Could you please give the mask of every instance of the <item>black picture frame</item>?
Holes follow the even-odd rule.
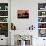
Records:
[[[17,18],[21,19],[25,18],[29,18],[29,10],[17,10]]]

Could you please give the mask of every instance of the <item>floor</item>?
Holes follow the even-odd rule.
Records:
[[[0,45],[1,46],[9,46],[7,45]]]

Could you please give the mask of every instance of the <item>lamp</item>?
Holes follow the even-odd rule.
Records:
[[[30,35],[26,36],[28,35],[19,35],[22,40],[21,41],[21,46],[29,45],[24,43],[26,43],[25,39],[26,40],[29,40],[30,37],[31,39]],[[30,43],[29,44],[30,46]],[[32,43],[31,42],[31,44],[32,44]]]

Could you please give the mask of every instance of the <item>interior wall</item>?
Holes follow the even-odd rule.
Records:
[[[38,3],[46,3],[46,0],[22,0],[24,1],[18,0],[19,1],[15,0],[11,0],[11,22],[15,24],[13,25],[15,25],[17,30],[15,31],[19,30],[28,30],[29,28],[30,25],[31,27],[32,23],[35,27],[34,33],[35,32],[34,34],[33,32],[33,36],[34,36],[32,40],[33,44],[32,42],[33,46],[44,46],[43,38],[42,37],[38,37],[38,30],[37,31],[38,25],[38,17],[37,19],[38,15]],[[18,9],[22,9],[23,8],[29,9],[29,19],[18,19],[17,16],[17,11]],[[36,35],[37,37],[35,37]],[[18,31],[18,32],[19,32],[20,31]]]
[[[10,22],[14,23],[15,27],[16,25],[16,30],[28,30],[29,28],[29,26],[34,25],[35,25],[36,28],[37,23],[36,25],[37,21],[37,12],[36,14],[37,10],[37,2],[33,1],[35,2],[31,1],[33,0],[25,2],[27,1],[25,0],[26,1],[22,0],[24,1],[19,0],[21,1],[19,1],[15,0],[11,1],[11,17],[12,15],[11,19],[12,21]],[[22,9],[22,8],[30,10],[29,11],[29,19],[18,19],[17,16],[17,11],[18,9]],[[33,6],[33,4],[34,4],[34,5]]]
[[[0,0],[0,3],[8,3],[8,0]]]

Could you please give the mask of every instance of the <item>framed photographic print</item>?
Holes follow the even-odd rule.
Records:
[[[17,10],[17,18],[29,18],[29,10]]]
[[[5,37],[8,37],[8,23],[0,23],[0,35],[5,35]]]
[[[46,8],[46,3],[39,3],[38,6],[38,10],[45,10]]]
[[[8,17],[0,17],[0,22],[8,22]]]
[[[8,11],[0,11],[0,16],[8,16]]]
[[[46,28],[46,23],[38,23],[38,28]]]
[[[38,17],[38,22],[46,22],[46,17]]]
[[[39,37],[46,37],[46,29],[39,29]]]

